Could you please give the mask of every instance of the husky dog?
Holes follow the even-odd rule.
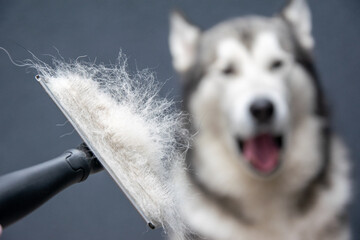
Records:
[[[182,76],[186,108],[192,119],[190,128],[194,134],[194,144],[187,158],[188,171],[178,171],[177,180],[178,199],[182,216],[188,228],[186,236],[191,239],[205,239],[222,240],[229,239],[252,240],[342,240],[351,238],[345,211],[350,198],[349,165],[345,148],[331,130],[329,124],[329,115],[313,62],[312,53],[314,43],[311,31],[311,16],[307,3],[303,0],[293,0],[288,3],[278,15],[271,17],[250,16],[232,19],[221,23],[204,32],[191,24],[179,13],[172,13],[169,43],[175,69]]]

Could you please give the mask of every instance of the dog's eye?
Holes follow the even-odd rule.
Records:
[[[277,59],[273,61],[272,61],[270,65],[270,70],[273,71],[277,70],[283,67],[284,63],[282,60],[278,59]]]
[[[228,65],[227,67],[222,70],[222,73],[225,75],[231,75],[235,74],[235,69],[233,65]]]

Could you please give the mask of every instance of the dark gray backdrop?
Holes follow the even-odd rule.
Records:
[[[285,0],[230,0],[226,1],[204,0],[149,0],[137,1],[131,0],[95,1],[20,1],[0,0],[0,46],[5,47],[12,55],[14,59],[22,60],[30,57],[25,48],[42,58],[42,54],[56,54],[53,46],[59,49],[62,56],[67,59],[85,55],[100,62],[114,62],[120,47],[129,58],[129,63],[132,68],[150,68],[157,72],[157,76],[160,81],[168,80],[165,91],[172,90],[172,96],[179,96],[180,92],[177,77],[172,68],[167,42],[168,32],[168,15],[170,10],[176,7],[183,10],[191,19],[202,27],[207,28],[221,20],[231,17],[246,14],[263,14],[270,15],[282,6]],[[5,240],[16,239],[60,240],[67,239],[156,239],[163,237],[160,230],[153,231],[148,229],[144,222],[107,173],[103,172],[89,178],[86,182],[72,187],[61,193],[29,216],[6,229],[1,239]],[[14,66],[3,52],[0,52],[0,175],[42,162],[56,156],[67,149],[78,145],[81,141],[76,133],[65,135],[72,132],[71,125],[57,126],[67,121],[34,79],[35,72]],[[334,109],[334,124],[349,145],[354,161],[354,177],[359,181],[356,173],[360,170],[360,164],[356,161],[360,156],[360,107],[360,63],[360,0],[327,0],[325,1],[311,1],[314,23],[314,32],[316,40],[316,58],[324,87]],[[351,209],[354,231],[360,237],[360,230],[355,228],[360,222],[359,191],[354,187],[355,201]]]

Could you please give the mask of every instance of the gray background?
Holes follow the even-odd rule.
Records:
[[[251,13],[270,15],[282,6],[284,0],[240,0],[236,1],[192,0],[164,0],[72,1],[12,1],[0,0],[0,46],[5,47],[15,59],[20,60],[31,57],[24,49],[30,50],[42,59],[47,59],[42,54],[57,54],[53,47],[57,48],[65,59],[86,55],[91,59],[97,58],[97,62],[113,63],[120,48],[127,54],[131,68],[150,68],[157,72],[157,76],[160,81],[168,80],[163,93],[172,90],[172,96],[179,97],[180,93],[178,79],[172,68],[167,44],[169,11],[175,7],[183,10],[189,18],[204,28],[230,17]],[[39,239],[158,239],[164,236],[160,230],[153,231],[148,229],[144,222],[107,173],[103,172],[91,177],[85,182],[72,187],[64,191],[27,217],[6,229],[1,239]],[[80,139],[69,125],[57,126],[67,121],[34,79],[34,71],[14,66],[3,52],[0,52],[0,175],[45,161],[80,143]],[[360,100],[360,44],[360,0],[327,0],[325,1],[311,1],[316,42],[316,57],[323,84],[334,111],[334,124],[349,146],[354,162],[354,178],[359,182],[356,172],[360,170],[360,164],[356,161],[360,156],[360,110],[359,106]],[[360,230],[355,228],[360,222],[359,192],[355,185],[354,192],[355,199],[351,210],[356,240],[360,238]]]

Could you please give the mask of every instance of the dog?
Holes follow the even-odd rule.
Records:
[[[189,239],[234,240],[349,240],[350,234],[347,218],[347,206],[350,200],[349,163],[345,147],[331,129],[329,112],[312,57],[314,44],[309,6],[305,0],[291,0],[279,13],[272,17],[250,16],[231,19],[220,23],[203,32],[177,12],[171,13],[169,42],[174,68],[182,78],[185,110],[191,118],[189,129],[194,135],[193,145],[187,154],[186,167],[175,170],[176,188],[181,216],[188,229],[182,233],[173,234],[173,240],[181,235]]]

